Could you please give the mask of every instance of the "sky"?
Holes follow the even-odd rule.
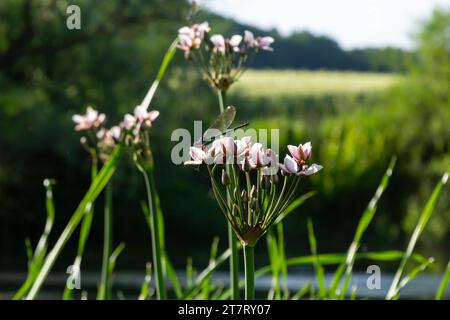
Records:
[[[233,18],[237,21],[266,29],[276,28],[281,34],[286,35],[292,32],[307,30],[315,34],[329,36],[338,41],[341,46],[347,49],[365,47],[375,47],[392,46],[406,48],[411,48],[413,44],[412,36],[417,28],[417,23],[428,17],[436,6],[450,9],[450,0],[197,0],[198,4],[218,14]]]

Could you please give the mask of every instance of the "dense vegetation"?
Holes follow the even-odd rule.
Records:
[[[25,267],[23,240],[28,235],[35,242],[44,220],[42,179],[52,177],[59,182],[54,188],[59,221],[64,223],[89,183],[89,165],[73,131],[70,117],[90,104],[114,117],[134,108],[147,88],[150,76],[155,73],[162,53],[172,41],[187,12],[187,6],[177,1],[134,1],[124,10],[121,1],[96,2],[78,1],[83,11],[83,32],[70,32],[65,29],[65,1],[45,2],[9,0],[0,3],[0,151],[0,268]],[[297,254],[307,252],[305,220],[307,214],[314,219],[320,251],[345,250],[360,215],[373,193],[392,155],[398,155],[398,167],[380,207],[380,214],[368,236],[367,245],[371,248],[385,248],[387,243],[402,246],[436,180],[449,166],[449,89],[450,85],[449,13],[437,11],[418,35],[416,57],[408,67],[408,74],[388,90],[346,90],[330,91],[317,89],[296,94],[255,94],[239,93],[239,85],[229,99],[238,109],[238,120],[252,119],[252,127],[282,127],[287,141],[315,140],[315,155],[326,168],[321,176],[312,178],[311,185],[320,193],[306,203],[299,214],[292,217],[287,229],[287,250],[295,249]],[[209,247],[206,243],[219,233],[224,240],[222,220],[212,199],[206,202],[203,196],[209,189],[207,179],[170,163],[170,150],[167,142],[173,129],[181,126],[190,128],[194,119],[212,119],[216,113],[214,96],[192,70],[175,61],[154,102],[154,108],[161,110],[160,123],[153,133],[157,169],[156,178],[167,220],[168,246],[178,267],[183,265],[188,253],[203,261],[208,258],[199,254]],[[394,49],[344,52],[334,41],[304,33],[283,39],[276,35],[275,53],[255,62],[255,67],[370,70],[375,71],[405,70],[402,51]],[[121,263],[130,267],[147,260],[149,255],[140,205],[144,190],[139,177],[124,165],[115,179],[116,192],[122,193],[121,202],[116,204],[115,238],[128,244]],[[436,253],[448,253],[449,231],[448,190],[430,225],[424,248]],[[101,216],[94,218],[91,247],[101,246]],[[242,29],[247,26],[232,25],[230,20],[221,20],[217,31]],[[88,265],[98,265],[99,256],[86,259]],[[349,81],[344,73],[340,82]],[[243,77],[242,87],[249,85]]]
[[[405,72],[407,69],[407,63],[415,58],[414,53],[398,48],[391,47],[381,48],[365,48],[345,50],[333,39],[326,36],[319,35],[315,35],[307,31],[297,32],[285,37],[281,35],[275,30],[271,30],[269,34],[275,39],[277,54],[275,55],[265,54],[255,59],[254,67],[258,68],[293,69],[309,69],[314,70],[318,69],[372,71],[381,72]],[[200,17],[212,22],[216,27],[219,32],[232,33],[241,33],[245,30],[250,30],[258,34],[267,33],[252,26],[237,23],[231,19],[228,19],[208,13],[200,14]]]

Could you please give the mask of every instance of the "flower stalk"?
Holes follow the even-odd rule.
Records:
[[[232,226],[227,223],[228,243],[231,253],[229,264],[230,274],[230,286],[232,294],[232,299],[236,300],[240,299],[239,282],[239,265],[237,243],[237,239],[234,233]],[[220,114],[224,113],[224,108],[226,96],[226,90],[217,90],[219,103]],[[230,190],[234,190],[234,186],[231,182],[235,179],[230,179],[230,186],[227,193],[227,203],[229,207],[231,204],[231,194]],[[227,165],[225,173],[229,178],[230,174],[230,167]]]
[[[245,273],[245,300],[254,300],[255,296],[254,281],[255,277],[254,262],[254,247],[249,245],[245,245],[243,246]]]
[[[155,193],[156,191],[153,176],[153,169],[150,168],[142,171],[144,177],[147,195],[150,224],[152,243],[152,254],[155,277],[157,300],[163,300],[167,299],[167,294],[164,280],[162,260],[163,254],[162,249],[162,245],[160,241],[160,236],[161,230],[159,230],[159,226],[155,208]]]
[[[102,263],[101,280],[97,297],[98,300],[107,300],[111,299],[111,288],[109,267],[109,260],[112,253],[112,236],[113,230],[112,221],[113,207],[112,203],[113,195],[113,190],[112,179],[105,189],[105,196],[104,219],[104,239],[103,250]]]

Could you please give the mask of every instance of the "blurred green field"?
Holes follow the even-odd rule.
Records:
[[[248,70],[242,77],[238,83],[232,88],[231,93],[248,97],[276,97],[315,96],[335,94],[335,95],[348,94],[360,94],[373,92],[384,90],[397,83],[403,77],[397,74],[358,72],[326,71],[280,70]]]

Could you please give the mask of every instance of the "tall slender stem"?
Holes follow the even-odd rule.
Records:
[[[254,300],[255,296],[254,291],[254,281],[255,277],[254,270],[254,246],[244,245],[243,247],[245,267],[245,300]]]
[[[231,249],[230,262],[230,285],[232,293],[232,299],[236,300],[240,299],[239,286],[239,270],[237,246],[237,239],[230,223],[227,223],[228,227],[228,236],[229,248]],[[220,113],[224,112],[226,100],[226,91],[222,90],[218,90],[218,96]],[[231,201],[229,193],[227,193],[227,197],[228,207],[230,208],[232,207],[230,203]],[[227,165],[226,167],[227,172],[230,176],[230,171]]]
[[[151,235],[152,243],[153,267],[154,267],[157,298],[158,300],[162,300],[167,299],[167,295],[165,285],[163,273],[162,262],[162,253],[160,239],[160,232],[157,217],[154,206],[155,204],[155,194],[152,190],[154,189],[154,185],[153,174],[151,169],[143,172],[146,187],[150,220]]]
[[[227,92],[223,90],[219,90],[217,91],[218,93],[219,105],[220,113],[223,113],[225,109],[226,93]]]
[[[112,253],[112,220],[113,208],[112,204],[113,194],[113,190],[112,179],[108,184],[105,189],[105,196],[104,219],[104,239],[103,250],[102,267],[101,280],[98,293],[97,300],[107,300],[111,299],[111,288],[110,284],[109,263],[109,259]]]
[[[228,236],[229,248],[231,249],[230,264],[230,281],[232,293],[232,299],[236,300],[240,299],[239,286],[239,275],[238,258],[237,239],[232,227],[230,223],[227,223],[228,227]]]

